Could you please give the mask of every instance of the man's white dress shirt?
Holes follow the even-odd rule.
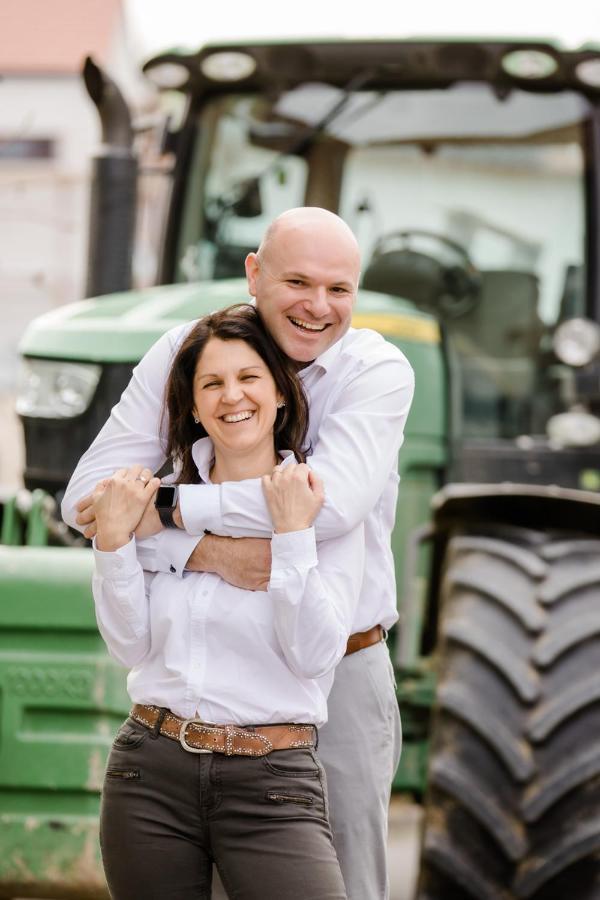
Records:
[[[320,543],[317,551],[314,528],[272,536],[272,567],[268,592],[253,592],[234,587],[213,574],[186,572],[182,578],[170,573],[145,574],[136,556],[135,538],[115,552],[101,552],[94,546],[96,571],[92,582],[98,626],[112,656],[130,669],[127,685],[131,701],[166,707],[184,718],[198,716],[207,722],[244,725],[289,722],[324,724],[327,718],[327,696],[333,682],[333,670],[345,652],[360,592],[364,559],[363,529],[361,524],[344,535]],[[210,439],[205,438],[195,443],[192,453],[202,480],[208,483],[214,451]],[[288,453],[281,466],[296,464],[293,455]]]
[[[316,539],[321,541],[341,536],[364,522],[365,560],[364,575],[352,632],[366,631],[378,623],[388,628],[397,620],[395,578],[390,538],[394,523],[398,487],[397,458],[414,389],[414,377],[410,365],[400,350],[369,329],[353,329],[299,373],[310,402],[309,440],[312,453],[307,461],[324,480],[326,501],[315,522]],[[81,459],[67,489],[62,506],[63,519],[75,528],[76,502],[92,491],[97,481],[112,474],[117,468],[142,463],[156,471],[164,462],[165,428],[161,419],[165,385],[175,352],[194,323],[186,323],[164,334],[135,368],[132,380],[99,435]],[[179,498],[186,532],[167,530],[138,545],[138,556],[146,570],[182,573],[194,547],[205,529],[221,535],[270,537],[272,525],[260,483],[260,479],[216,485],[182,485]]]

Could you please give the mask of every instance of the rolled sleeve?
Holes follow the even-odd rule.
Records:
[[[319,544],[318,559],[314,528],[285,534],[274,534],[272,540],[272,570],[269,593],[274,603],[275,628],[284,654],[292,670],[302,677],[320,678],[332,670],[344,654],[360,591],[364,561],[364,532],[362,524],[347,535]]]
[[[136,539],[132,537],[128,543],[114,551],[102,551],[97,548],[95,537],[92,544],[97,574],[106,579],[115,580],[125,580],[135,577],[139,571],[139,566],[136,553]]]
[[[279,534],[274,533],[271,540],[272,564],[272,580],[274,575],[289,568],[302,569],[310,569],[318,564],[316,543],[314,527],[298,531]]]

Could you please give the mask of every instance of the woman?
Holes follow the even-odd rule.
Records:
[[[307,404],[292,366],[264,331],[255,308],[243,304],[198,321],[175,356],[167,388],[168,452],[176,462],[179,482],[239,480],[261,476],[273,522],[271,579],[267,592],[253,592],[235,588],[211,573],[187,573],[182,577],[144,574],[136,560],[134,531],[159,484],[141,465],[117,473],[95,500],[96,524],[94,593],[99,627],[112,655],[129,668],[128,689],[135,707],[117,736],[108,763],[102,804],[101,841],[108,883],[115,900],[209,898],[213,859],[230,898],[341,900],[346,895],[331,839],[323,769],[315,756],[317,728],[326,720],[326,697],[349,636],[362,575],[363,545],[361,529],[319,545],[318,560],[312,524],[324,500],[320,481],[301,461],[307,422]]]

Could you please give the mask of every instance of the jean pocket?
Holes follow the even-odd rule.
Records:
[[[313,806],[315,797],[283,791],[268,790],[266,793],[266,797],[269,801],[280,804],[293,804],[308,808]]]
[[[315,757],[314,752],[308,749],[292,749],[276,751],[260,758],[263,765],[270,773],[281,778],[300,778],[304,777],[313,778],[321,777],[321,766]]]
[[[112,748],[116,750],[131,750],[140,747],[145,740],[149,732],[144,726],[142,726],[128,718],[119,729],[112,744]]]
[[[315,769],[303,772],[277,769],[269,766],[261,784],[264,799],[272,811],[272,816],[286,818],[307,815],[311,818],[328,819],[328,800],[325,776],[320,764],[314,760]]]
[[[140,769],[134,769],[122,767],[111,766],[109,765],[106,770],[106,779],[127,781],[127,782],[139,780],[141,777]]]

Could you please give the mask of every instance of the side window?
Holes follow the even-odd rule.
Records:
[[[269,223],[285,209],[302,205],[306,189],[307,165],[300,157],[284,154],[264,145],[269,143],[269,123],[263,121],[262,101],[238,98],[224,102],[216,117],[210,149],[204,162],[205,172],[198,180],[197,207],[195,218],[196,230],[190,228],[181,245],[179,265],[182,280],[208,280],[243,276],[243,262],[248,252],[256,249]],[[202,155],[198,150],[196,166],[203,167]]]

